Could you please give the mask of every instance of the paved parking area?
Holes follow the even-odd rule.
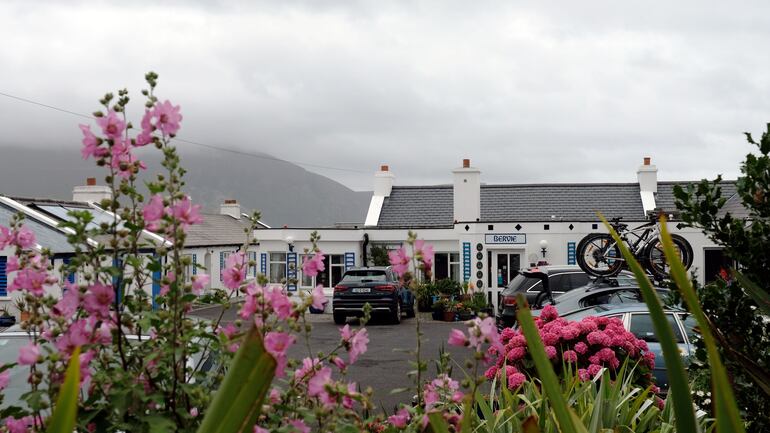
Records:
[[[416,346],[416,319],[403,319],[400,325],[393,325],[375,318],[367,326],[370,341],[367,353],[361,356],[357,362],[348,369],[347,379],[356,382],[364,388],[368,386],[374,390],[374,403],[389,413],[400,402],[409,403],[415,391],[392,395],[391,390],[413,385],[407,373],[415,368],[409,362],[413,356],[398,349],[413,350]],[[451,327],[464,328],[463,324],[458,322],[452,323],[432,321],[429,314],[421,313],[421,327],[424,335],[422,348],[423,358],[428,361],[429,376],[434,376],[436,371],[434,361],[438,359],[440,347],[450,352],[457,363],[454,367],[453,376],[459,379],[463,377],[462,366],[470,353],[463,348],[450,347],[446,343]],[[339,326],[335,325],[330,314],[309,315],[313,326],[310,344],[313,352],[323,351],[327,353],[339,343]],[[290,352],[292,357],[297,358],[308,356],[308,351],[304,341],[299,341]],[[217,317],[220,311],[216,309],[198,310],[195,315],[210,318]],[[234,320],[235,311],[226,311],[225,320]],[[358,322],[351,318],[348,323],[357,327]]]

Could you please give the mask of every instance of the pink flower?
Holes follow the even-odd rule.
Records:
[[[237,289],[246,278],[247,264],[246,256],[244,252],[240,251],[233,253],[228,256],[225,264],[225,268],[222,272],[222,277],[225,286],[230,289]]]
[[[402,276],[408,271],[410,258],[407,254],[405,247],[402,247],[397,250],[389,251],[389,260],[393,270],[395,272],[400,276]]]
[[[610,339],[605,332],[601,331],[593,331],[588,334],[586,338],[589,344],[596,345],[607,345],[610,343]]]
[[[142,210],[142,214],[148,229],[153,231],[157,231],[159,227],[159,222],[165,213],[165,209],[163,201],[163,196],[159,194],[154,194]]]
[[[303,379],[314,371],[316,366],[320,365],[320,362],[318,358],[311,358],[307,357],[302,360],[302,365],[299,369],[295,370],[294,377],[294,381],[302,381]]]
[[[539,317],[543,320],[547,322],[555,319],[558,318],[558,313],[556,309],[553,305],[546,305],[541,312]]]
[[[152,113],[150,110],[146,110],[141,121],[141,126],[142,130],[137,136],[134,142],[136,146],[143,146],[148,144],[152,142],[152,133],[155,127],[151,125]]]
[[[589,376],[593,378],[594,377],[602,370],[602,366],[595,364],[590,364],[588,368],[588,372]]]
[[[526,376],[519,372],[511,374],[507,378],[507,385],[509,389],[513,390],[519,388],[526,380]]]
[[[296,419],[288,422],[288,424],[292,426],[297,432],[302,433],[310,433],[310,428],[305,424],[303,420]]]
[[[324,259],[324,255],[321,251],[317,252],[309,259],[306,255],[303,259],[302,267],[302,271],[305,276],[313,277],[317,275],[321,271],[325,271]]]
[[[448,344],[461,347],[465,346],[469,344],[469,342],[464,332],[458,329],[452,329],[448,340]]]
[[[192,407],[194,408],[190,409],[190,416],[194,418],[198,416],[199,415],[199,411],[198,411],[197,407]]]
[[[541,338],[544,344],[547,345],[553,345],[557,344],[559,340],[559,336],[556,334],[549,332],[545,332],[541,334]]]
[[[11,417],[6,418],[4,421],[9,433],[26,433],[30,430],[27,429],[34,424],[34,420],[32,416],[25,416],[25,417],[18,419]]]
[[[314,288],[311,296],[312,298],[312,307],[318,310],[323,310],[327,301],[326,297],[323,291],[323,286],[319,284]]]
[[[8,384],[10,379],[10,370],[6,370],[1,373],[0,374],[0,390],[4,389]]]
[[[152,119],[155,121],[153,126],[161,131],[165,135],[175,136],[180,128],[179,124],[182,120],[182,116],[179,112],[180,110],[180,106],[173,106],[170,101],[167,100],[162,103],[158,103],[152,111]]]
[[[279,319],[284,320],[291,315],[292,308],[292,304],[288,297],[283,292],[282,288],[278,287],[274,287],[268,294],[268,302],[272,307]]]
[[[288,333],[271,331],[267,333],[264,340],[265,350],[273,356],[277,363],[276,370],[276,377],[284,377],[284,370],[287,362],[286,355],[287,350],[295,341],[295,337]]]
[[[591,379],[590,374],[589,374],[587,369],[579,369],[578,372],[579,379],[582,381],[587,381]]]
[[[575,344],[574,349],[578,354],[585,354],[588,350],[588,346],[582,341]]]
[[[347,365],[343,359],[339,357],[335,356],[331,357],[331,362],[335,364],[339,370],[340,369],[342,371],[346,369]]]
[[[192,292],[197,295],[200,295],[201,293],[210,282],[210,276],[206,274],[198,274],[191,277],[192,287]]]
[[[91,131],[90,126],[81,124],[79,126],[83,135],[81,154],[83,159],[85,160],[92,156],[95,158],[99,158],[108,154],[108,149],[99,147],[100,141]]]
[[[311,397],[317,397],[326,394],[325,386],[331,382],[331,376],[332,370],[328,367],[323,367],[317,372],[312,376],[308,382],[308,395]]]
[[[115,295],[113,287],[99,283],[96,283],[89,287],[84,299],[84,308],[90,313],[102,318],[109,316],[110,308],[115,299]]]
[[[526,349],[523,347],[515,347],[510,349],[507,353],[506,359],[511,362],[515,362],[519,360],[523,359],[526,353]]]
[[[416,240],[414,245],[415,247],[415,254],[417,257],[423,264],[426,271],[431,269],[432,267],[434,256],[434,250],[432,245],[426,245],[424,240]]]
[[[131,153],[131,149],[125,142],[116,143],[112,149],[112,153],[111,166],[118,171],[118,174],[124,178],[128,178],[133,174],[137,173],[139,169],[146,169],[146,164],[136,158],[136,156]]]
[[[548,345],[550,346],[545,346],[545,352],[549,359],[555,359],[557,355],[557,351],[555,347]]]
[[[14,238],[13,242],[19,247],[24,249],[33,247],[36,241],[34,233],[26,227],[22,225],[14,234]]]
[[[199,213],[201,206],[199,205],[193,205],[186,195],[183,199],[175,203],[171,208],[171,215],[180,222],[183,229],[190,225],[199,224],[204,221],[203,220]]]
[[[34,343],[35,342],[30,342],[29,344],[20,348],[19,351],[18,363],[21,365],[32,365],[36,363],[40,355],[40,351],[39,346]]]
[[[493,365],[486,370],[484,374],[485,376],[488,380],[493,380],[496,376],[498,372],[498,367]]]
[[[280,403],[282,399],[280,393],[276,388],[272,388],[269,393],[268,400],[269,398],[270,403],[275,404],[276,404]]]
[[[52,310],[53,315],[63,316],[67,318],[72,316],[80,305],[80,292],[79,288],[76,284],[66,283],[66,288],[61,299],[56,303]]]
[[[123,121],[115,111],[110,110],[106,116],[96,118],[96,122],[102,129],[103,134],[109,139],[116,141],[120,140],[127,124]]]
[[[562,356],[564,360],[570,363],[574,363],[578,361],[578,357],[577,353],[573,350],[567,350],[563,352]]]
[[[253,429],[253,433],[270,433],[270,431],[262,427],[255,425]]]
[[[348,349],[349,353],[349,363],[352,364],[357,360],[358,356],[366,352],[368,343],[369,342],[367,330],[365,329],[361,329],[355,332],[351,332],[349,325],[345,325],[340,331],[343,342]]]
[[[11,243],[13,239],[13,235],[10,229],[4,226],[0,226],[0,249],[4,249],[5,248]]]
[[[43,296],[45,292],[44,286],[52,284],[56,281],[48,275],[46,271],[29,268],[19,270],[10,286],[8,286],[8,291],[25,290],[36,296]]]
[[[411,417],[409,411],[405,408],[400,408],[395,414],[388,417],[388,422],[397,428],[405,428],[407,425]]]
[[[8,257],[6,265],[6,272],[9,272],[7,273],[18,271],[19,267],[18,257],[14,256],[10,256],[12,257]],[[4,246],[0,245],[0,249],[4,248]]]

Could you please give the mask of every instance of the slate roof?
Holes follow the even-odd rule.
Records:
[[[246,240],[246,234],[244,230],[250,227],[248,219],[244,218],[236,219],[228,215],[203,213],[203,223],[194,225],[188,227],[187,236],[185,244],[186,247],[242,245]]]
[[[600,210],[607,218],[620,217],[628,221],[643,221],[645,217],[638,183],[589,183],[583,184],[531,184],[509,185],[481,185],[481,222],[530,222],[549,221],[594,222],[598,220],[595,212]],[[381,228],[451,228],[453,224],[453,185],[437,185],[433,186],[394,186],[389,197],[385,198],[377,226]],[[673,188],[674,184],[686,184],[686,182],[658,182],[657,207],[670,211],[675,210]],[[735,190],[735,182],[725,181],[722,185],[724,195],[729,197]]]
[[[37,243],[42,247],[50,249],[53,254],[64,254],[73,253],[74,249],[68,244],[66,235],[58,229],[47,224],[39,221],[25,214],[24,225],[34,233]],[[0,203],[0,224],[7,227],[10,223],[11,218],[18,212],[14,209],[4,204]]]

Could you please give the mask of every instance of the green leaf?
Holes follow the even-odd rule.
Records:
[[[736,403],[735,397],[719,354],[716,343],[706,318],[699,304],[697,296],[684,267],[675,251],[667,226],[665,216],[662,216],[660,221],[661,231],[661,238],[664,248],[664,252],[671,267],[671,274],[689,309],[696,318],[707,350],[710,369],[712,374],[712,382],[714,390],[713,397],[715,403],[717,430],[721,433],[728,433],[732,432],[741,433],[745,431]],[[681,416],[675,405],[675,412],[678,421]]]
[[[449,433],[449,426],[447,422],[444,418],[442,414],[438,412],[430,412],[428,416],[431,428],[435,433]]]
[[[655,332],[660,341],[669,380],[670,390],[669,398],[673,399],[674,409],[676,416],[675,422],[678,432],[698,432],[699,430],[696,420],[689,385],[689,379],[671,327],[667,319],[661,302],[654,291],[647,275],[626,245],[600,212],[599,217],[607,228],[619,247],[626,262],[634,274],[641,290],[644,300],[648,307]],[[671,259],[667,258],[670,265]]]
[[[48,428],[45,430],[49,433],[72,433],[75,429],[78,406],[78,394],[80,383],[80,365],[79,361],[80,349],[79,345],[72,353],[69,364],[66,371],[65,380],[61,388],[52,414],[48,421]]]
[[[545,392],[554,412],[559,425],[559,431],[563,433],[572,433],[587,432],[585,427],[569,408],[563,394],[557,377],[546,354],[545,350],[524,295],[519,292],[517,299],[518,310],[516,314],[518,322],[525,336],[529,350],[533,359]]]
[[[740,284],[757,305],[760,310],[766,315],[770,315],[770,294],[737,270],[734,270],[733,273]]]
[[[197,433],[222,433],[251,432],[260,410],[264,397],[268,391],[275,374],[276,362],[274,358],[265,351],[261,336],[256,328],[252,328],[245,338],[211,404],[208,409]]]

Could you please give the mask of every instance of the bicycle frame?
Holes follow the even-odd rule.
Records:
[[[632,229],[621,229],[619,224],[612,224],[612,226],[629,249],[633,256],[638,259],[640,255],[650,243],[659,241],[661,232],[658,220],[646,223]],[[607,247],[607,251],[611,251],[618,243],[614,241]],[[625,261],[624,257],[612,257],[613,260]],[[635,239],[629,239],[630,234]]]

